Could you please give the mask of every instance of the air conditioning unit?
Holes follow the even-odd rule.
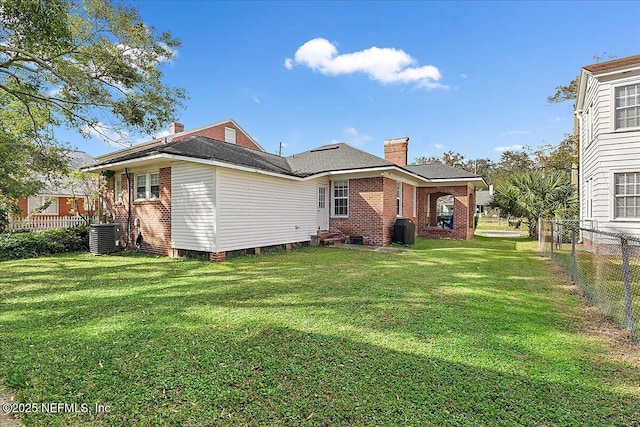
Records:
[[[109,254],[120,250],[120,242],[121,228],[120,224],[94,224],[90,226],[89,235],[89,245],[90,253],[97,255]]]

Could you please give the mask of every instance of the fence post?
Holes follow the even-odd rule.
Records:
[[[544,253],[544,243],[543,226],[543,222],[542,217],[538,217],[538,235],[539,251]]]
[[[551,241],[551,247],[550,258],[553,259],[554,257],[554,245],[555,241],[554,234],[554,227],[555,229],[553,222],[551,222],[550,230],[551,232],[551,237],[550,235]]]
[[[620,236],[622,248],[622,264],[624,285],[625,297],[626,321],[627,325],[626,329],[630,332],[633,332],[633,312],[631,288],[631,279],[629,259],[629,253],[628,240]]]
[[[572,240],[571,257],[572,261],[571,268],[571,273],[572,281],[573,283],[577,283],[577,271],[576,248],[576,243],[577,231],[575,227],[571,227],[572,233]]]

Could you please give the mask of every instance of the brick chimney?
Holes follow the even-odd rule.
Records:
[[[174,122],[169,125],[169,132],[170,134],[174,134],[179,133],[184,131],[184,125],[180,123],[176,122]]]
[[[386,140],[384,142],[384,158],[387,160],[400,166],[406,166],[408,158],[408,145],[409,137],[402,137]]]

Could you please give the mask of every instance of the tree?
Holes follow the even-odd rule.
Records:
[[[577,155],[578,143],[578,139],[577,135],[565,134],[565,138],[556,146],[548,144],[538,147],[536,150],[530,151],[532,157],[536,168],[546,171],[556,171],[563,172],[570,174],[573,166],[577,164],[578,160]]]
[[[78,205],[77,200],[84,199],[84,209],[87,213],[83,215],[79,209],[74,212],[82,218],[87,225],[91,225],[92,220],[96,214],[101,195],[106,189],[106,183],[100,175],[84,172],[77,169],[69,174],[68,184],[71,190],[71,196],[68,200],[68,203]]]
[[[510,217],[527,218],[530,238],[537,238],[538,231],[537,227],[539,218],[549,218],[560,219],[573,218],[577,216],[578,203],[577,194],[575,188],[571,183],[570,178],[566,173],[560,172],[529,171],[521,173],[513,174],[497,187],[490,208],[498,208],[503,217]]]
[[[54,139],[53,132],[58,126],[73,129],[86,137],[96,133],[107,141],[123,143],[128,131],[143,134],[153,134],[174,118],[186,97],[184,90],[163,85],[160,65],[173,59],[180,43],[167,32],[160,33],[145,24],[135,10],[121,3],[108,0],[0,0],[0,117],[2,125],[0,132],[0,182],[0,197],[8,198],[34,193],[41,178],[35,173],[46,174],[56,170],[63,160],[64,145]]]

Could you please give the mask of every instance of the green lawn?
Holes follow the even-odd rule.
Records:
[[[85,253],[0,263],[0,382],[22,402],[59,402],[109,405],[110,412],[100,414],[30,414],[24,420],[27,425],[186,425],[299,425],[604,426],[640,425],[640,374],[634,366],[612,359],[606,339],[585,334],[584,303],[568,294],[564,283],[551,273],[548,262],[535,252],[536,242],[478,237],[475,241],[419,240],[409,253],[381,253],[331,248],[309,248],[287,254],[279,253],[237,259],[220,264],[139,256],[94,257]]]

